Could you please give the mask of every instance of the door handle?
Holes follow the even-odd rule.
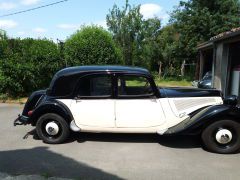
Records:
[[[80,96],[77,96],[74,98],[76,102],[81,102]]]

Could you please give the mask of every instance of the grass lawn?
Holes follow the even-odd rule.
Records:
[[[6,97],[2,98],[0,95],[0,103],[4,103],[15,104],[25,104],[27,100],[27,97],[20,97],[14,98]]]
[[[192,85],[191,86],[191,81],[185,80],[176,80],[160,79],[155,79],[155,82],[157,86],[164,87],[187,87],[185,86],[191,87]]]

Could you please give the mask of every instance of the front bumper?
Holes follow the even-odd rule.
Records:
[[[14,120],[14,126],[19,125],[25,125],[29,123],[29,117],[25,116],[19,114],[17,119]]]

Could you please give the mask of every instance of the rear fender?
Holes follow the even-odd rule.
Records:
[[[41,98],[42,97],[46,94],[46,90],[38,90],[40,91],[36,91],[31,94],[28,99],[25,105],[23,110],[22,115],[27,116],[28,116],[28,113],[29,111],[34,109],[38,103]]]
[[[47,113],[55,113],[63,117],[66,121],[70,123],[73,118],[73,117],[70,111],[67,106],[60,102],[55,100],[51,100],[53,101],[47,101],[43,103],[38,107],[34,110],[30,118],[31,123],[34,127],[36,124],[36,123],[40,116]]]

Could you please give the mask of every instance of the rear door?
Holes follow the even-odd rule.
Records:
[[[112,89],[112,76],[109,74],[92,74],[94,75],[89,75],[81,78],[79,81],[76,94],[76,99],[73,99],[71,105],[71,110],[76,123],[79,126],[84,126],[107,127],[115,127],[115,100],[112,99],[113,92]]]
[[[158,126],[165,122],[164,113],[163,113],[159,99],[154,96],[153,90],[149,81],[146,77],[137,75],[125,74],[127,75],[118,75],[117,80],[117,88],[116,111],[116,126],[119,128],[123,127],[126,128],[145,128],[149,127]]]

